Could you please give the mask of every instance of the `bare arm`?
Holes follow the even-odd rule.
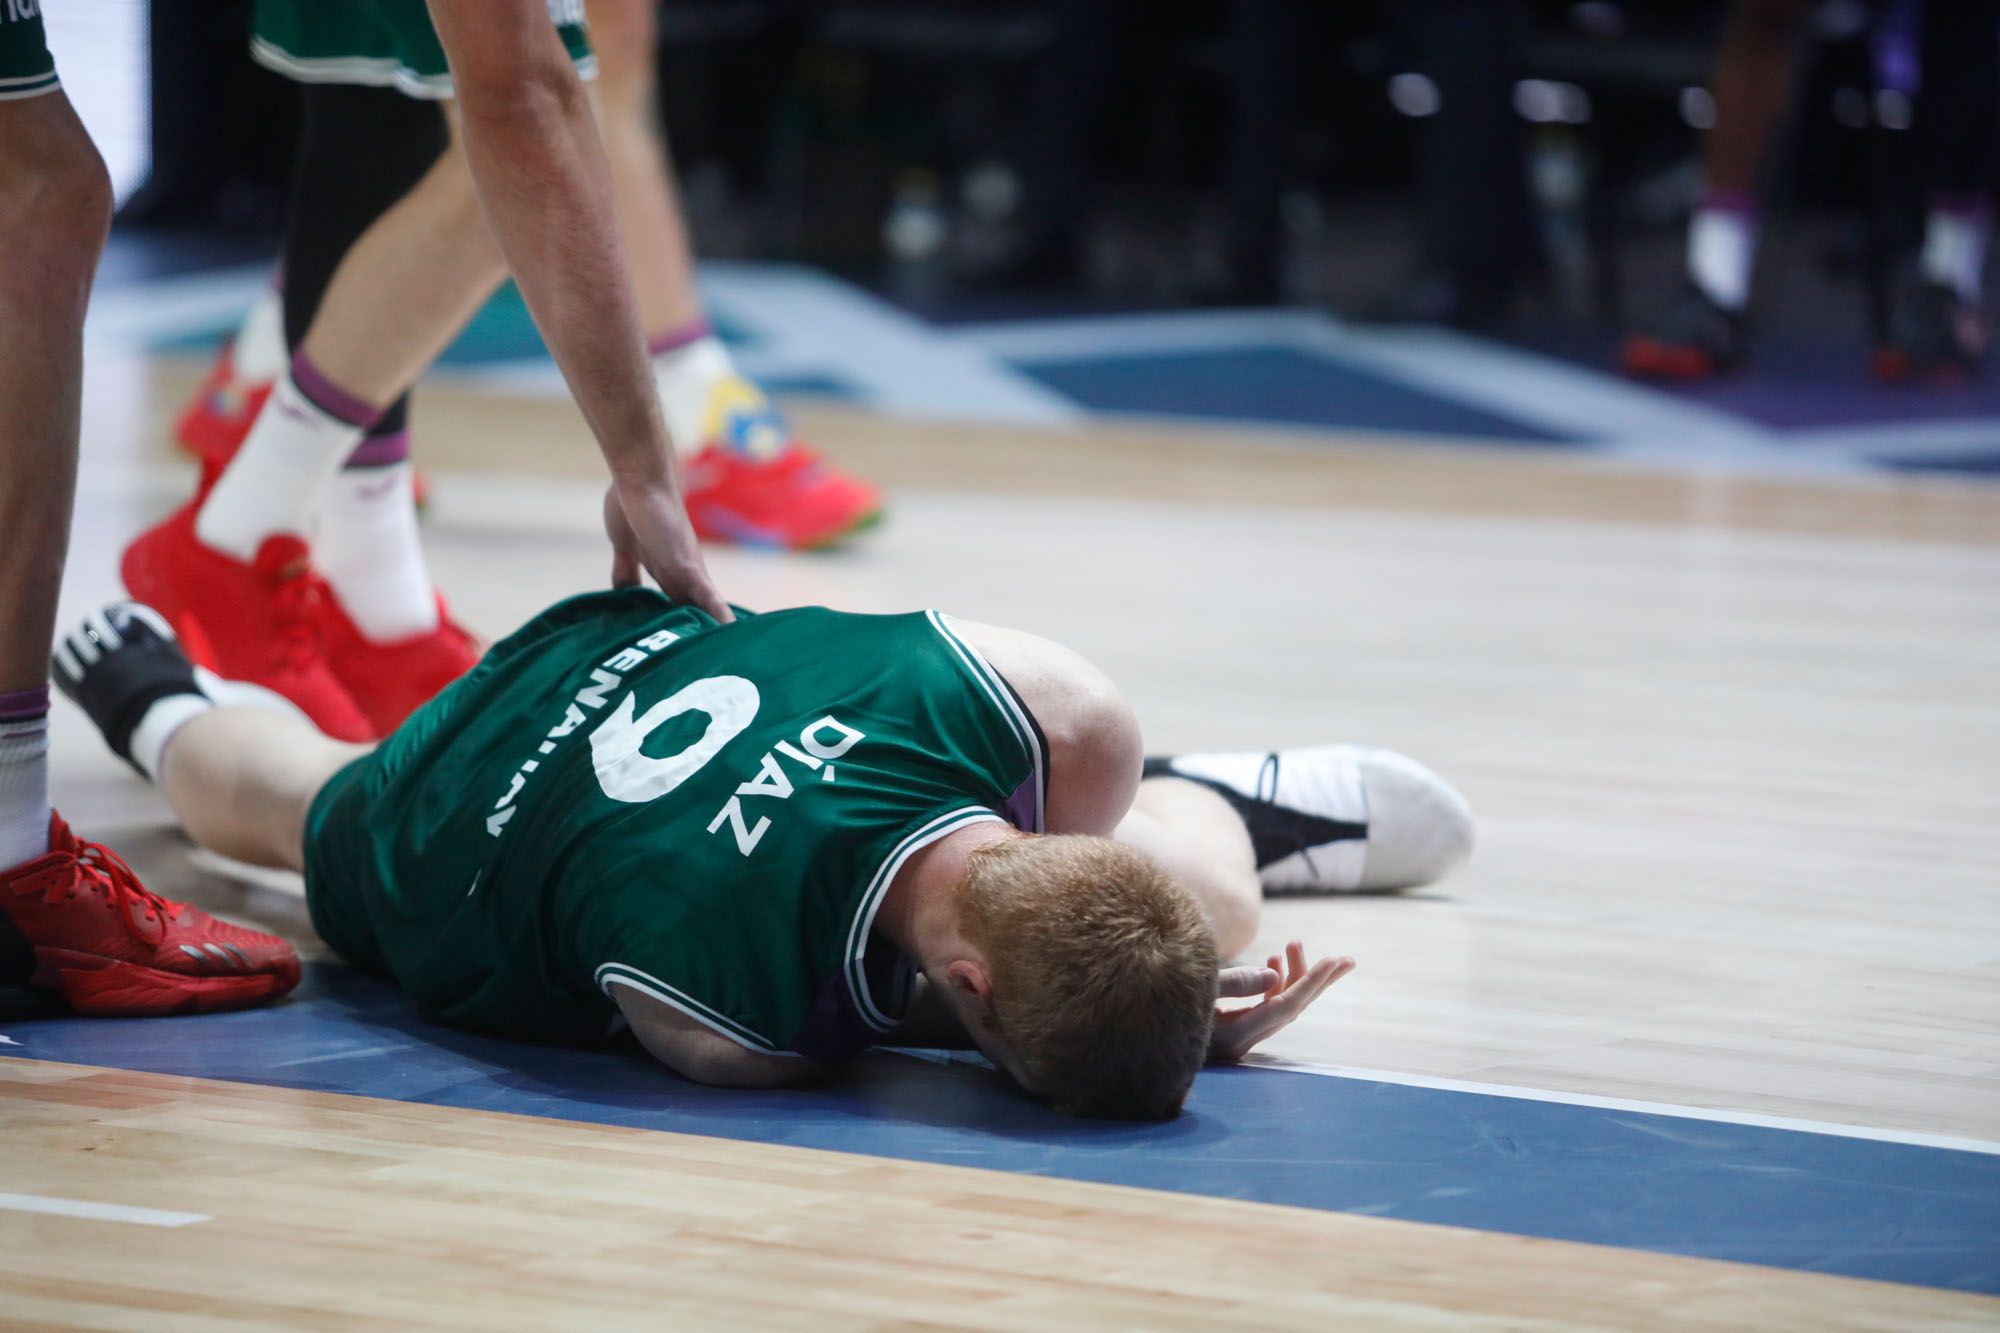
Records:
[[[451,66],[468,159],[488,221],[536,323],[609,462],[618,512],[607,517],[618,557],[614,579],[631,582],[641,562],[669,594],[703,607],[724,621],[731,615],[709,579],[684,512],[680,484],[647,361],[628,265],[618,234],[608,169],[586,93],[550,20],[544,0],[429,0],[429,8]]]
[[[1129,703],[1105,674],[1075,652],[1030,633],[953,618],[953,624],[1019,695],[1041,728],[1049,750],[1048,795],[1044,814],[1047,832],[1112,836],[1131,807],[1140,777],[1144,751],[1138,721]]]
[[[622,985],[614,991],[616,1001],[638,1039],[650,1054],[691,1081],[715,1086],[745,1088],[786,1087],[822,1073],[821,1066],[805,1058],[750,1050],[660,1001]]]

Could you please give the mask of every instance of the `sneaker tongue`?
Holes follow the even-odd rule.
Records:
[[[78,842],[69,827],[59,814],[52,809],[50,813],[48,847],[49,853],[62,852],[73,855],[77,852]]]
[[[260,574],[273,581],[284,581],[304,575],[310,567],[309,549],[302,539],[289,535],[275,535],[265,539],[257,553],[253,566]]]

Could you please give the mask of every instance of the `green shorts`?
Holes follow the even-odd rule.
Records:
[[[448,99],[454,95],[446,57],[423,0],[255,0],[250,53],[258,63],[294,81],[389,87],[417,99]],[[586,34],[582,0],[547,0],[551,17],[582,78],[593,78],[596,69]],[[8,4],[26,0],[0,0],[0,14]]]
[[[46,45],[39,0],[0,0],[0,101],[20,99],[42,95],[56,90],[60,87],[53,60]]]
[[[305,873],[307,906],[314,931],[334,952],[351,964],[376,973],[388,973],[388,967],[365,918],[351,909],[352,899],[338,893],[314,892],[318,885],[360,881],[369,869],[340,838],[342,829],[352,822],[356,806],[366,806],[368,779],[372,769],[373,754],[362,756],[342,767],[325,784],[310,803],[305,832]]]

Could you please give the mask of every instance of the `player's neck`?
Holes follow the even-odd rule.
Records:
[[[874,921],[874,929],[923,964],[940,959],[957,951],[962,943],[957,896],[973,853],[993,843],[1026,835],[998,822],[981,822],[951,832],[913,855],[895,875]]]

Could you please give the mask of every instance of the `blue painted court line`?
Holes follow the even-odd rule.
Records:
[[[1027,373],[1093,411],[1245,421],[1447,436],[1457,440],[1505,445],[1568,443],[1571,439],[1500,415],[1405,387],[1359,370],[1283,347],[1245,347],[1172,353],[1017,363]]]
[[[822,1088],[755,1093],[699,1088],[662,1071],[634,1048],[588,1051],[528,1046],[460,1034],[427,1023],[387,984],[338,966],[316,965],[293,1000],[269,1009],[182,1019],[17,1021],[6,1028],[8,1055],[790,1145],[1353,1213],[2000,1295],[2000,1155],[1266,1069],[1210,1069],[1198,1079],[1185,1116],[1164,1126],[1090,1122],[1059,1117],[968,1058],[877,1053]]]

